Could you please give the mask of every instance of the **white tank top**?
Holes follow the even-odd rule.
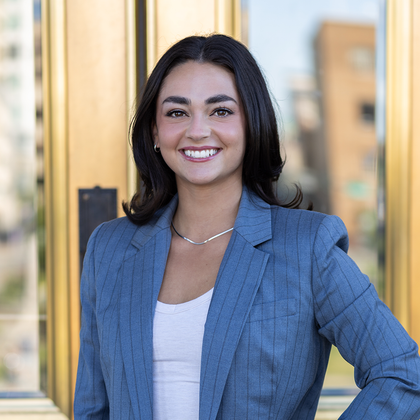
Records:
[[[191,301],[180,304],[166,304],[158,301],[155,311],[153,329],[153,420],[199,420],[199,401],[200,375],[202,344],[205,324],[213,290],[212,289],[203,295]]]

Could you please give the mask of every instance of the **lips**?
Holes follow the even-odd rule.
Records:
[[[187,149],[183,149],[182,152],[188,157],[194,158],[197,159],[202,159],[211,157],[218,153],[219,149],[210,148],[210,149],[195,150]]]

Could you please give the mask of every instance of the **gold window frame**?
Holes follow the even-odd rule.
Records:
[[[420,173],[419,164],[420,154],[419,119],[420,91],[420,84],[414,75],[420,71],[420,3],[413,0],[387,0],[386,101],[385,180],[386,217],[385,228],[386,232],[385,247],[385,301],[416,342],[420,342],[420,309],[420,211]]]
[[[70,364],[71,343],[70,338],[69,247],[68,192],[68,123],[66,39],[66,0],[49,1],[45,0],[41,4],[42,18],[42,51],[43,97],[45,204],[47,299],[47,360],[48,396],[65,413],[70,413],[71,395],[69,381],[71,377]]]

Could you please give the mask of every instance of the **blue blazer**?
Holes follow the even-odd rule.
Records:
[[[417,346],[378,297],[373,286],[347,255],[348,239],[345,227],[337,217],[301,210],[291,210],[269,205],[244,189],[234,229],[219,270],[204,332],[201,367],[199,420],[266,419],[299,420],[314,419],[332,342],[355,369],[355,380],[361,391],[341,419],[419,420],[420,416],[420,362]],[[140,227],[122,218],[100,225],[91,237],[84,263],[81,285],[82,319],[80,355],[74,406],[75,419],[121,419],[152,420],[153,395],[152,358],[153,317],[171,241],[170,223],[177,205],[176,196],[165,208],[161,209],[149,223]]]

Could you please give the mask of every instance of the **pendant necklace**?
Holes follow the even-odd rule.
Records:
[[[205,244],[210,241],[216,238],[233,230],[235,228],[233,227],[212,237],[202,242],[195,242],[181,235],[175,228],[172,222],[171,221],[171,225],[176,234],[183,239],[195,245],[201,245]]]

